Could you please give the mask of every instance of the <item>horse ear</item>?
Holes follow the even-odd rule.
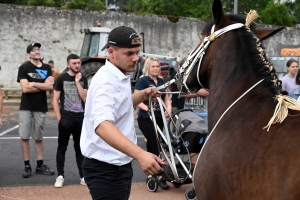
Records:
[[[220,0],[214,0],[212,7],[212,13],[214,18],[214,22],[216,26],[221,27],[222,27],[226,26],[229,22],[230,21],[225,15],[222,8],[222,4]]]
[[[279,27],[281,28],[273,29],[257,29],[253,30],[254,34],[257,35],[260,40],[264,40],[274,35],[285,28],[286,27]]]

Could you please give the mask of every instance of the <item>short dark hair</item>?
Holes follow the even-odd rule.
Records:
[[[54,64],[53,60],[49,60],[48,64],[49,63],[50,65],[50,63]]]
[[[70,59],[79,59],[81,58],[77,55],[75,54],[71,54],[67,57],[67,61],[68,63]]]

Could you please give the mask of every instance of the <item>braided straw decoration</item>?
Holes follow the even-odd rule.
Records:
[[[249,27],[252,22],[258,17],[260,16],[258,15],[256,10],[250,10],[246,17],[246,19],[245,26]]]
[[[300,104],[294,99],[286,95],[280,95],[282,94],[278,95],[275,98],[278,102],[274,112],[273,116],[270,120],[267,126],[266,126],[262,129],[266,129],[266,127],[268,132],[272,124],[280,123],[287,117],[288,113],[288,109],[300,111]]]

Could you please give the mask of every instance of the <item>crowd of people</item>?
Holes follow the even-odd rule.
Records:
[[[36,166],[35,173],[47,175],[54,175],[55,171],[45,164],[43,155],[44,151],[43,141],[45,120],[48,109],[46,91],[52,91],[52,103],[55,115],[58,122],[58,143],[56,155],[56,162],[57,176],[53,187],[63,187],[65,177],[64,170],[65,156],[70,137],[73,137],[76,161],[79,173],[79,183],[87,186],[93,199],[129,199],[133,174],[132,167],[132,160],[135,159],[146,176],[147,181],[154,175],[161,173],[163,169],[164,161],[159,158],[159,148],[153,124],[149,111],[149,95],[153,96],[155,120],[159,128],[163,130],[162,112],[155,101],[156,96],[161,98],[166,105],[165,117],[181,109],[186,108],[192,109],[199,116],[207,120],[207,104],[209,93],[207,89],[202,88],[194,94],[181,95],[179,99],[177,94],[173,94],[171,99],[165,93],[167,89],[162,89],[158,92],[154,92],[153,89],[165,83],[160,75],[160,61],[153,57],[149,57],[144,64],[143,74],[136,83],[133,95],[130,86],[130,78],[127,72],[133,72],[137,63],[141,46],[141,39],[134,29],[121,25],[110,32],[107,43],[103,48],[108,50],[109,58],[94,76],[89,87],[86,77],[80,73],[81,63],[80,57],[74,53],[67,56],[66,63],[69,70],[61,75],[51,59],[46,65],[41,59],[41,43],[35,43],[29,44],[26,50],[29,61],[23,63],[18,70],[17,81],[21,84],[22,93],[19,111],[19,134],[21,138],[21,147],[24,163],[23,178],[31,178],[32,170],[30,159],[30,148],[29,139],[33,138],[36,157]],[[300,75],[297,61],[292,59],[287,62],[287,73],[282,79],[282,89],[288,92],[290,96],[300,101]],[[135,132],[133,110],[138,106],[138,125],[146,140],[147,152],[138,146]],[[159,186],[163,189],[170,189],[166,181],[159,175]],[[2,92],[0,87],[0,127],[2,123],[1,117],[3,102]],[[173,84],[168,88],[172,91],[178,91],[177,85]],[[186,58],[179,63],[178,70],[182,66]],[[170,76],[175,77],[176,72]]]

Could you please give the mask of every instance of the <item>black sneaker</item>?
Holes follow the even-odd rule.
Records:
[[[38,168],[37,166],[36,171],[35,173],[38,174],[50,175],[54,175],[56,173],[52,170],[51,170],[49,166],[42,164],[41,167]]]
[[[24,177],[22,178],[29,178],[31,175],[31,171],[32,171],[31,167],[27,165],[28,166],[25,166],[22,176]]]
[[[166,182],[166,180],[159,180],[159,186],[164,190],[168,190],[169,188],[169,186]]]

